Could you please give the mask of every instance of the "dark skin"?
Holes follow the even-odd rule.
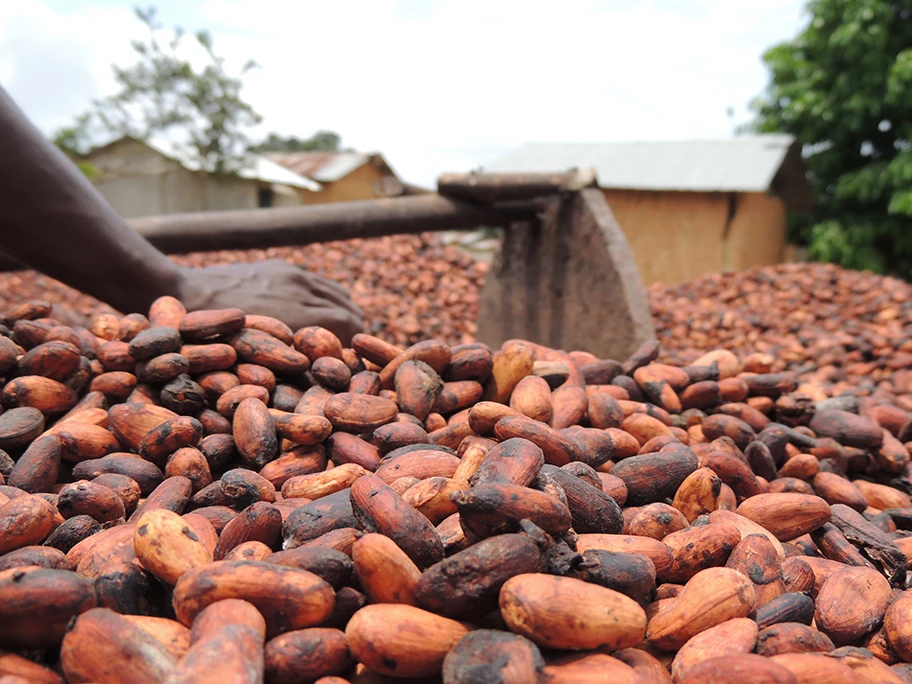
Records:
[[[0,249],[45,274],[105,302],[123,312],[145,312],[156,298],[169,294],[181,300],[189,310],[239,307],[252,314],[268,315],[283,321],[293,329],[317,324],[334,332],[346,344],[363,327],[363,314],[341,285],[281,260],[193,269],[179,266],[145,240],[118,215],[80,170],[29,121],[4,90],[0,90]]]

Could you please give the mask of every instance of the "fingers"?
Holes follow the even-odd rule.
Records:
[[[352,301],[348,295],[340,295],[334,291],[313,288],[312,291],[328,302],[344,309],[351,314],[359,317],[363,317],[363,311]]]
[[[310,325],[319,325],[333,331],[347,345],[354,334],[362,330],[364,315],[341,285],[306,271],[285,261],[273,259],[249,264],[238,264],[191,270],[198,290],[213,293],[206,301],[206,308],[224,308],[237,305],[252,314],[269,315],[283,321],[295,329]]]
[[[351,299],[347,291],[338,283],[301,270],[299,275],[296,279],[313,293],[323,299],[344,309],[355,316],[363,319],[363,311]]]
[[[348,297],[348,292],[339,282],[329,279],[299,267],[295,267],[297,271],[297,279],[304,284],[311,287],[334,292],[338,295]]]
[[[334,291],[338,294],[348,297],[348,291],[342,284],[338,282],[313,273],[308,273],[308,276],[322,289]]]
[[[352,337],[356,334],[363,331],[363,318],[343,311],[334,307],[321,307],[306,310],[305,320],[300,327],[311,325],[318,325],[331,331],[338,337],[344,346],[350,345]]]
[[[347,311],[348,311],[358,319],[363,320],[365,316],[363,311],[353,300],[349,299],[345,303],[345,307]]]

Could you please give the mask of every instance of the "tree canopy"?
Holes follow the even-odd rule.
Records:
[[[811,258],[912,278],[912,4],[885,0],[810,0],[807,6],[809,25],[794,39],[770,48],[763,57],[772,77],[766,91],[751,104],[755,117],[747,129],[762,132],[783,132],[795,135],[804,146],[805,160],[817,200],[813,211],[790,217],[791,238],[809,246]]]
[[[92,164],[81,158],[91,146],[91,137],[89,131],[91,114],[83,114],[70,126],[64,127],[55,132],[53,139],[55,145],[63,151],[80,169],[87,177],[92,178],[96,176],[98,171]]]
[[[143,140],[157,134],[174,134],[175,142],[185,145],[200,168],[213,172],[230,173],[239,171],[249,162],[251,153],[310,151],[343,152],[341,135],[332,131],[322,129],[306,139],[270,133],[264,141],[253,145],[248,131],[263,119],[242,96],[243,76],[259,65],[249,59],[237,74],[228,73],[224,59],[216,54],[212,35],[206,30],[197,31],[193,38],[206,56],[207,64],[195,67],[180,48],[187,34],[181,27],[175,27],[169,35],[157,17],[156,8],[134,8],[135,15],[149,30],[146,41],[131,41],[138,60],[130,67],[112,66],[119,91],[113,95],[93,102],[89,111],[75,118],[72,124],[55,132],[53,140],[90,178],[98,172],[81,157],[99,142],[109,142],[112,136],[130,136]]]
[[[224,59],[215,53],[213,38],[207,30],[197,31],[193,37],[206,56],[207,63],[199,68],[195,66],[179,51],[186,32],[177,26],[168,37],[154,7],[146,9],[135,8],[136,17],[149,29],[146,41],[131,41],[139,60],[129,67],[112,66],[119,91],[113,95],[93,102],[90,111],[76,119],[75,125],[56,132],[55,143],[71,154],[85,153],[100,132],[109,135],[129,135],[142,140],[159,133],[175,133],[178,142],[187,146],[201,168],[215,172],[237,172],[248,162],[250,142],[247,131],[263,119],[242,96],[243,75],[257,67],[256,61],[248,60],[237,74],[228,73]]]
[[[284,137],[271,132],[264,141],[251,149],[256,152],[299,152],[312,151],[335,152],[344,151],[341,146],[341,135],[332,131],[321,130],[305,140],[294,136]]]

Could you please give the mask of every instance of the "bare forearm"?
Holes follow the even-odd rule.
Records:
[[[128,226],[73,163],[32,125],[4,90],[0,87],[0,246],[2,250],[48,275],[98,298],[123,311],[143,311],[158,295],[179,293],[181,272],[178,267]]]
[[[280,260],[193,269],[181,269],[134,231],[116,213],[74,164],[34,127],[0,87],[0,250],[47,274],[100,299],[125,312],[142,312],[161,295],[172,295],[182,300],[188,309],[240,307],[253,314],[273,316],[296,328],[319,324],[336,333],[345,344],[363,327],[363,314],[341,286]]]

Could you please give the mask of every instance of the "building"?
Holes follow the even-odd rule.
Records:
[[[686,281],[710,272],[733,271],[784,261],[787,253],[786,217],[789,211],[806,209],[811,206],[812,196],[798,142],[788,135],[739,136],[728,140],[610,143],[535,143],[522,146],[483,170],[491,172],[555,172],[575,168],[593,168],[610,208],[625,233],[645,285],[660,282],[670,284]]]
[[[261,207],[304,205],[309,196],[319,194],[323,187],[312,179],[295,173],[261,156],[253,156],[251,165],[236,174],[205,173],[186,151],[168,141],[157,139],[144,141],[130,137],[123,137],[88,153],[84,158],[98,173],[91,179],[100,192],[117,211],[126,218],[196,211],[246,209]]]
[[[304,152],[270,153],[266,157],[271,161],[293,172],[315,180],[323,186],[320,191],[307,194],[304,198],[305,203],[309,204],[361,200],[428,192],[402,182],[381,154],[376,153],[308,151]]]

